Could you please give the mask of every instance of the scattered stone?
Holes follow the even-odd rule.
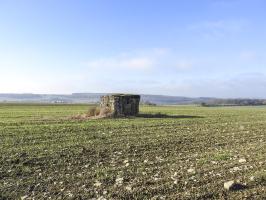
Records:
[[[187,170],[188,173],[195,174],[196,170],[195,172],[195,169],[191,168]]]
[[[234,184],[236,182],[232,181],[229,181],[224,183],[224,187],[226,190],[230,190]]]
[[[229,191],[233,191],[245,189],[247,186],[243,184],[239,183],[236,183],[236,182],[232,180],[232,181],[225,182],[224,184],[224,188]]]
[[[102,196],[101,195],[98,199],[97,197],[97,200],[105,200],[107,199]]]
[[[26,195],[24,196],[23,197],[22,195],[21,200],[25,200],[28,196]]]
[[[103,184],[102,183],[98,181],[96,181],[94,185],[94,186],[99,187]]]
[[[211,161],[211,163],[215,165],[219,163],[215,161]]]
[[[73,197],[74,195],[70,192],[69,191],[67,195],[70,197]]]
[[[250,178],[250,181],[254,181],[255,179],[254,175],[253,177],[252,175]]]
[[[233,166],[232,171],[240,171],[242,170],[238,167],[234,167]]]
[[[246,159],[242,158],[240,160],[239,158],[239,163],[245,163],[246,161]]]
[[[117,177],[116,180],[116,185],[122,185],[123,183],[123,179],[124,181],[123,177]]]
[[[124,188],[128,191],[132,191],[132,187],[131,186],[127,186]]]

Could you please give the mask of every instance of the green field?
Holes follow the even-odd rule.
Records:
[[[141,117],[121,119],[103,119],[80,121],[70,119],[71,116],[84,113],[88,110],[88,105],[30,105],[0,104],[0,199],[107,199],[266,199],[266,107],[226,107],[206,108],[194,106],[171,106],[141,107],[141,113],[150,114]],[[238,191],[225,191],[223,183],[232,180],[236,180],[248,187]],[[168,115],[163,117],[151,115],[159,112]]]

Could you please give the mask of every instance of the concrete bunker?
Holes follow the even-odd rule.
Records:
[[[109,109],[111,115],[116,117],[123,116],[135,116],[139,113],[139,109],[140,95],[124,94],[115,94],[111,95],[103,96],[101,97],[100,108],[103,109]]]

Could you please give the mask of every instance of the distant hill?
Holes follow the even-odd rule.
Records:
[[[192,98],[179,96],[154,95],[141,94],[141,103],[151,104],[166,105],[175,105],[200,104],[204,106],[237,105],[266,105],[266,100],[262,99],[223,99],[207,97]],[[33,103],[97,103],[100,101],[100,97],[108,93],[74,93],[69,95],[53,94],[29,94],[31,93],[23,94],[11,94],[5,93],[7,94],[0,94],[0,102],[10,102]]]

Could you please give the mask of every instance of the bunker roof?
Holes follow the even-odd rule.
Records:
[[[110,96],[117,97],[129,97],[136,98],[140,98],[140,95],[128,94],[113,94]]]

